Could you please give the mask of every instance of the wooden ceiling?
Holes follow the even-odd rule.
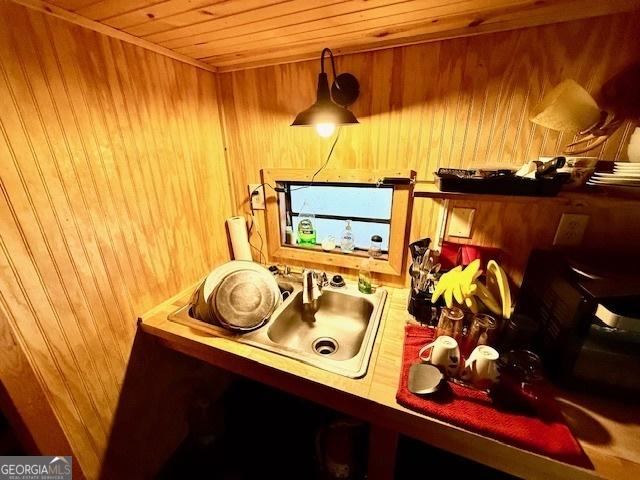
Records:
[[[316,58],[323,47],[331,47],[335,54],[353,52],[537,25],[640,9],[640,0],[164,0],[50,0],[49,4],[129,34],[217,68],[221,71]],[[17,0],[21,3],[37,3],[41,10],[46,2]]]

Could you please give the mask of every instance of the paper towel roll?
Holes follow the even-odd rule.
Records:
[[[236,260],[243,260],[252,261],[251,249],[248,238],[245,218],[241,216],[235,216],[227,219],[227,224],[232,246],[234,258]]]

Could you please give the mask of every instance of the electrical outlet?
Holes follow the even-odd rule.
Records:
[[[264,186],[260,184],[249,184],[248,187],[249,195],[251,203],[251,208],[254,210],[265,210],[265,197]]]
[[[448,235],[451,236],[463,238],[470,238],[474,215],[476,210],[472,208],[452,208],[451,215],[447,231]]]
[[[581,244],[590,216],[582,214],[563,214],[558,225],[553,243],[553,245],[564,246],[575,246]]]

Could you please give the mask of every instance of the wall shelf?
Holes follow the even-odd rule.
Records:
[[[602,190],[597,188],[593,189],[588,188],[580,191],[573,191],[561,192],[556,196],[545,197],[537,196],[522,196],[491,194],[485,194],[454,192],[444,192],[439,190],[435,183],[427,182],[416,182],[413,194],[414,198],[422,198],[484,201],[489,202],[530,203],[535,203],[550,202],[556,204],[562,204],[574,206],[587,206],[596,202],[600,203],[612,201],[625,203],[630,202],[636,203],[640,201],[640,191],[638,194],[628,193],[620,193]]]

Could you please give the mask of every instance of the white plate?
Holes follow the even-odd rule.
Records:
[[[587,182],[591,184],[604,185],[609,185],[632,186],[636,186],[640,187],[640,180],[635,181],[633,180],[625,180],[603,179],[591,179]]]
[[[618,169],[625,170],[630,169],[634,170],[636,169],[640,169],[640,164],[638,163],[615,163],[614,165],[614,169]]]
[[[640,177],[618,176],[605,177],[597,176],[593,176],[588,180],[602,181],[607,182],[611,181],[612,182],[616,182],[620,181],[625,182],[640,182]]]
[[[597,172],[593,174],[593,177],[598,178],[621,178],[634,180],[636,179],[640,179],[640,173],[633,173],[619,172],[611,173]]]
[[[628,193],[636,195],[640,195],[640,187],[627,186],[611,185],[603,185],[591,183],[587,182],[587,185],[600,189],[604,190],[608,190],[625,193]]]
[[[623,182],[640,183],[640,178],[622,177],[592,177],[588,180],[602,182]]]

